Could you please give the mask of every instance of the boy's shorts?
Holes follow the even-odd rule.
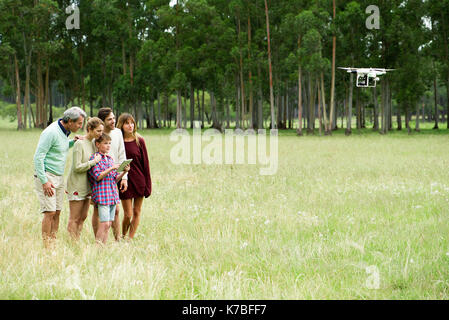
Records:
[[[64,181],[64,176],[58,176],[49,172],[45,172],[48,179],[53,185],[55,188],[53,189],[54,193],[52,197],[49,197],[44,194],[43,186],[39,178],[35,175],[34,177],[35,191],[39,200],[40,205],[42,213],[47,212],[54,212],[60,210],[62,210],[65,190]]]
[[[114,221],[115,217],[116,209],[116,205],[102,205],[98,204],[98,213],[100,221],[101,222],[109,222]]]

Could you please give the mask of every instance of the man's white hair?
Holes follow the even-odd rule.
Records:
[[[84,118],[88,117],[87,116],[85,112],[80,108],[75,106],[68,109],[64,112],[62,119],[64,123],[68,123],[70,119],[71,120],[74,121],[78,120],[81,115]]]

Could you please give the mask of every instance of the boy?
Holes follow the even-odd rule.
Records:
[[[98,151],[91,156],[90,160],[94,159],[95,155],[99,154],[101,156],[101,160],[93,167],[88,171],[89,179],[92,186],[92,201],[98,206],[98,210],[100,222],[96,236],[96,242],[105,244],[107,240],[109,230],[115,218],[116,206],[120,201],[116,183],[129,171],[130,165],[127,166],[122,173],[118,174],[116,170],[119,168],[120,164],[114,164],[114,160],[108,154],[111,147],[111,137],[104,133],[94,142]]]

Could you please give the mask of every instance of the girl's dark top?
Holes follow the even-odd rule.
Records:
[[[146,198],[150,196],[152,190],[152,186],[148,156],[144,138],[138,138],[139,140],[140,146],[138,146],[135,140],[130,142],[124,142],[127,159],[134,159],[130,164],[130,169],[128,173],[128,189],[123,193],[119,191],[120,199],[128,199],[140,197],[144,197]]]

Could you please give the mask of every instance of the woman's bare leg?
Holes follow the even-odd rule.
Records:
[[[130,226],[133,213],[132,203],[132,199],[124,199],[126,200],[121,200],[124,213],[124,216],[122,224],[122,237],[124,238],[126,235],[128,231]]]
[[[79,221],[78,222],[78,228],[77,233],[78,231],[78,236],[80,235],[83,228],[84,221],[87,219],[88,214],[90,206],[90,199],[85,199],[84,202],[84,204]]]
[[[89,207],[89,203],[90,199],[78,201],[69,201],[70,214],[67,229],[73,240],[79,240],[80,236],[81,228],[82,230],[83,223],[86,218]]]
[[[144,197],[140,197],[138,198],[134,198],[133,209],[133,216],[130,227],[129,236],[131,239],[135,237],[134,236],[137,230],[138,226],[140,222],[141,209],[143,202]]]

